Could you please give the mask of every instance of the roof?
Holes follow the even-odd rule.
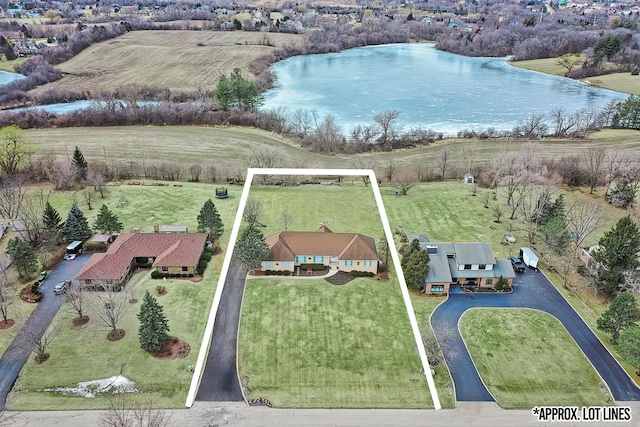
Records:
[[[323,226],[316,232],[298,231],[286,231],[270,235],[265,239],[270,248],[269,260],[278,261],[294,261],[296,255],[336,256],[340,259],[378,260],[374,238],[357,233],[335,233]]]
[[[101,243],[105,243],[109,241],[111,238],[111,234],[96,234],[91,240],[91,242]]]
[[[186,225],[163,225],[160,229],[161,234],[162,233],[185,233],[189,230],[188,229]]]
[[[428,243],[430,242],[427,235],[425,234],[418,234],[408,233],[407,236],[408,241],[411,242],[416,239],[418,240],[421,245],[421,248],[423,243]]]
[[[202,253],[207,237],[207,233],[124,233],[119,235],[115,241],[109,248],[106,253],[94,254],[78,275],[77,279],[117,279],[121,277],[135,257],[151,257],[156,258],[153,267],[168,266],[196,266]]]
[[[455,254],[457,264],[495,264],[495,257],[491,245],[488,243],[453,243]]]

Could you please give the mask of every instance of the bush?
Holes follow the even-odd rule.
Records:
[[[155,270],[151,272],[151,278],[154,279],[158,279],[160,277],[160,273],[156,270]]]
[[[271,270],[266,270],[264,271],[265,275],[272,275],[273,273],[273,271]]]
[[[210,252],[206,252],[202,254],[201,260],[203,260],[209,262],[212,258],[212,254]]]
[[[353,270],[348,273],[353,277],[358,277],[358,271]]]
[[[282,272],[284,276],[288,276],[292,274],[293,273],[289,270],[283,270],[283,272]]]
[[[165,295],[167,292],[166,286],[161,285],[157,285],[155,289],[156,289],[156,293],[159,295]]]
[[[585,277],[589,276],[588,275],[587,269],[585,265],[578,265],[577,268],[577,272],[580,276]]]
[[[204,260],[201,260],[198,264],[197,270],[198,269],[200,271],[204,271],[206,268],[208,264],[208,262]]]

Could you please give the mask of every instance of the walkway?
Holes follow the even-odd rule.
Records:
[[[33,343],[40,339],[54,318],[64,302],[64,297],[54,295],[53,289],[57,281],[74,279],[85,264],[90,259],[91,255],[82,254],[72,261],[63,261],[54,268],[39,289],[43,293],[43,297],[9,346],[0,360],[0,409],[4,409],[7,397],[22,368],[32,351]],[[17,324],[11,328],[19,328]],[[16,301],[20,305],[23,301]]]
[[[264,275],[254,275],[248,274],[248,278],[254,279],[263,278],[261,279],[268,278],[275,278],[298,279],[302,280],[319,279],[324,279],[336,275],[341,270],[337,269],[330,269],[329,272],[323,275],[291,275],[287,276],[269,275],[270,276]]]
[[[526,269],[524,274],[518,274],[514,283],[514,292],[510,294],[480,293],[471,293],[450,295],[446,302],[439,306],[432,315],[432,325],[437,336],[442,339],[442,330],[455,331],[450,344],[444,350],[444,355],[452,375],[456,390],[456,400],[461,401],[492,401],[493,399],[482,382],[459,333],[458,322],[464,312],[473,307],[518,307],[539,309],[558,318],[594,366],[609,388],[615,400],[619,402],[640,400],[640,390],[573,308],[541,272]]]
[[[244,401],[237,371],[237,339],[240,313],[247,272],[231,264],[226,278],[217,313],[209,351],[199,388],[196,397],[196,401]]]

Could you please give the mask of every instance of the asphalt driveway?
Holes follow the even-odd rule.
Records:
[[[217,313],[209,351],[199,388],[196,397],[196,401],[244,401],[237,371],[237,338],[241,306],[247,272],[231,264],[227,274]]]
[[[490,401],[494,400],[482,382],[459,333],[458,322],[463,313],[470,308],[479,307],[517,307],[538,309],[556,317],[562,323],[605,381],[616,401],[631,401],[640,400],[640,390],[595,335],[578,314],[541,272],[526,269],[524,274],[517,274],[511,294],[479,293],[451,294],[448,299],[435,310],[431,319],[434,330],[439,339],[443,339],[442,330],[454,331],[454,336],[449,339],[451,343],[443,352],[455,385],[457,401]]]
[[[7,396],[18,376],[20,371],[31,353],[33,347],[32,343],[40,339],[64,302],[64,296],[54,295],[53,288],[58,281],[74,279],[92,255],[84,254],[71,261],[62,261],[50,271],[49,275],[41,285],[39,289],[43,293],[43,297],[31,315],[8,348],[0,360],[0,408],[4,410]],[[27,304],[17,300],[15,304]],[[19,328],[17,324],[12,328]]]

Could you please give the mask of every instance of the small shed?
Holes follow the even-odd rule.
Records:
[[[468,172],[464,175],[464,183],[467,184],[474,184],[475,182],[474,176],[472,173]]]
[[[112,234],[95,234],[89,241],[85,243],[84,248],[86,251],[105,252],[108,248],[112,240]]]
[[[217,187],[215,191],[215,197],[220,199],[227,198],[229,197],[227,188],[225,187]]]

